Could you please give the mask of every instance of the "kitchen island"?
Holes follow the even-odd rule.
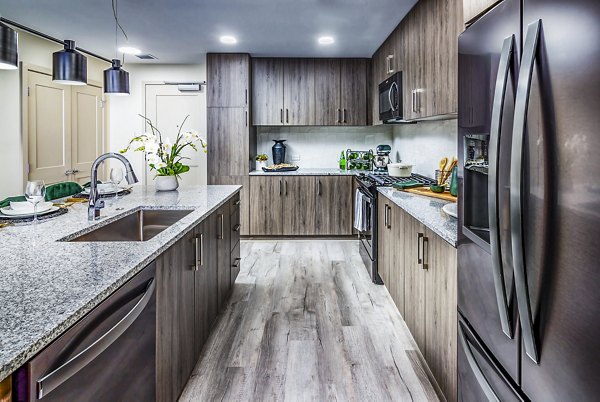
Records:
[[[135,186],[131,194],[121,198],[116,202],[108,200],[106,208],[102,209],[100,220],[91,223],[87,219],[87,204],[77,204],[69,208],[69,213],[56,218],[40,222],[36,228],[32,225],[7,227],[0,230],[0,274],[2,278],[0,282],[0,382],[35,355],[98,305],[122,285],[168,249],[210,215],[239,193],[241,186],[224,186],[188,186],[172,192],[156,193],[153,187]],[[133,242],[68,242],[63,240],[91,231],[141,209],[192,210],[189,214],[149,240]]]

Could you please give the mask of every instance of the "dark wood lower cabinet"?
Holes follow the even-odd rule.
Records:
[[[239,271],[239,260],[237,260],[238,267],[232,267],[232,258],[239,258],[239,244],[232,250],[230,242],[231,237],[230,216],[239,216],[239,197],[235,196],[205,219],[156,259],[157,297],[156,393],[157,401],[176,401],[188,380],[219,313],[225,304],[230,294],[233,282]]]
[[[353,205],[353,181],[351,176],[305,176],[283,175],[279,176],[250,176],[250,236],[275,236],[279,235],[294,236],[335,236],[352,235]]]
[[[381,195],[378,199],[378,245],[378,269],[386,287],[403,317],[440,389],[448,401],[457,401],[457,278],[457,258],[456,249],[386,197]]]

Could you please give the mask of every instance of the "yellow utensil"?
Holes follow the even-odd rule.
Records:
[[[447,162],[448,164],[448,159],[447,157],[443,157],[440,161],[439,167],[440,169],[440,173],[438,179],[438,185],[442,185],[443,183],[444,173]]]

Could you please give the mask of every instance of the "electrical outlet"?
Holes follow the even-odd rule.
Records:
[[[293,154],[292,157],[292,161],[300,161],[301,159],[301,158],[300,154]]]

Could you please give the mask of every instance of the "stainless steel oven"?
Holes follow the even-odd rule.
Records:
[[[360,241],[359,252],[361,256],[373,283],[380,284],[384,284],[378,274],[377,265],[377,235],[373,235],[377,233],[377,193],[375,188],[367,182],[357,176],[358,185],[357,187],[362,195],[362,210],[366,212],[366,225],[362,230],[358,230],[358,237]]]

